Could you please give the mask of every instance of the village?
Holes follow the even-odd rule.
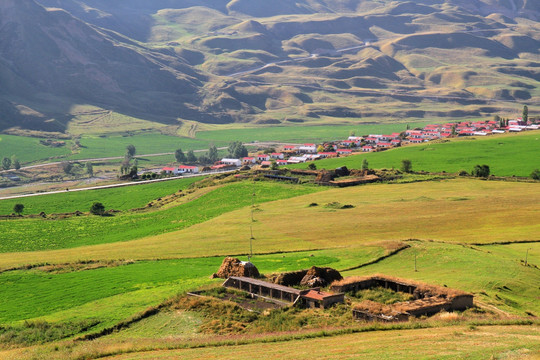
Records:
[[[202,168],[192,165],[167,166],[162,169],[162,174],[169,175],[196,174],[202,172],[209,172],[233,169],[245,166],[259,166],[263,168],[276,167],[313,161],[321,159],[350,156],[354,154],[383,151],[394,148],[411,144],[420,144],[431,141],[456,137],[485,136],[508,133],[515,133],[524,131],[539,130],[540,126],[530,121],[525,122],[520,118],[505,122],[493,120],[486,121],[464,122],[440,124],[429,124],[422,128],[409,129],[403,132],[396,132],[389,134],[372,134],[365,136],[350,135],[347,139],[316,144],[312,143],[281,145],[275,152],[257,152],[242,158],[223,158],[211,166]]]

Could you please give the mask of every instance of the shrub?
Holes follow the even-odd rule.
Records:
[[[13,211],[19,215],[23,212],[24,208],[24,205],[19,203],[18,203],[14,205],[13,210]]]
[[[488,177],[490,174],[490,169],[488,165],[475,165],[471,173],[472,176],[479,177]]]
[[[531,178],[535,180],[540,180],[540,171],[539,169],[535,169],[530,175]]]
[[[317,168],[315,164],[314,163],[310,163],[308,166],[308,169],[311,170],[316,170]]]
[[[400,170],[403,172],[408,173],[412,172],[412,164],[411,160],[407,159],[403,159],[401,162],[401,165]]]
[[[94,202],[90,209],[90,211],[92,214],[101,216],[105,213],[105,209],[104,205],[100,202]]]
[[[469,175],[467,171],[465,170],[460,170],[458,174],[460,176],[467,176]]]

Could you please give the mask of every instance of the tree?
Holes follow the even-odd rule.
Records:
[[[248,152],[244,145],[239,141],[234,141],[236,142],[231,142],[228,149],[229,155],[230,157],[235,158],[240,158],[248,156]]]
[[[130,158],[134,157],[136,153],[136,149],[134,145],[130,144],[126,147],[126,156]]]
[[[451,131],[451,135],[457,135],[456,127],[455,123],[454,125],[452,125]]]
[[[11,158],[12,165],[14,169],[19,170],[21,167],[20,163],[16,156],[14,154]]]
[[[535,169],[530,175],[531,178],[535,180],[540,180],[540,171],[539,169]]]
[[[208,158],[212,164],[219,160],[219,156],[217,147],[213,144],[209,147],[208,156]]]
[[[70,162],[69,162],[66,161],[61,163],[62,168],[65,174],[70,174],[73,168],[73,164]]]
[[[101,216],[105,213],[105,209],[104,205],[100,202],[94,202],[91,207],[90,210],[90,211],[92,214]]]
[[[522,114],[522,118],[523,122],[527,123],[528,119],[528,109],[527,105],[524,105],[523,108]]]
[[[274,160],[272,160],[271,165],[271,170],[278,170],[279,167],[276,161]]]
[[[177,162],[181,163],[185,163],[187,160],[185,155],[183,151],[180,148],[175,151],[175,158]]]
[[[208,156],[204,154],[203,154],[199,156],[198,161],[200,164],[205,165],[211,163],[211,162]]]
[[[2,166],[4,170],[6,170],[10,169],[11,165],[11,159],[7,157],[4,157],[2,161]]]
[[[490,169],[488,165],[475,165],[471,173],[472,176],[477,177],[488,177],[490,174]]]
[[[403,159],[401,162],[401,168],[400,168],[402,172],[408,173],[412,172],[412,164],[411,160],[407,159]]]
[[[311,170],[316,170],[317,168],[315,163],[311,163],[308,165],[308,169]]]
[[[351,130],[349,134],[349,136],[356,136],[356,134],[354,130]]]
[[[362,162],[361,169],[364,170],[368,170],[369,168],[369,164],[367,160],[367,159],[364,158]]]
[[[325,149],[323,145],[318,145],[317,150],[317,152],[324,152]]]
[[[195,155],[193,150],[189,150],[187,154],[186,161],[189,163],[196,163],[197,161],[197,159]]]
[[[13,210],[13,211],[19,215],[21,215],[21,213],[22,213],[24,209],[24,205],[19,203],[18,203],[14,205]]]
[[[94,174],[93,169],[93,164],[90,162],[86,162],[85,166],[88,174],[91,177],[93,177]]]

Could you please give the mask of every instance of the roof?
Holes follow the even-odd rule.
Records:
[[[304,146],[315,146],[315,144],[311,143],[305,143]]]
[[[285,292],[292,293],[296,295],[300,295],[300,290],[293,288],[260,280],[252,278],[244,277],[238,277],[232,276],[228,278],[231,279],[238,280],[240,281],[266,287]]]
[[[338,149],[337,152],[352,152],[352,150],[350,149]]]
[[[198,167],[194,166],[181,165],[180,164],[179,169],[195,169]]]
[[[177,170],[173,167],[165,167],[161,170],[166,171],[174,171]]]
[[[333,297],[337,295],[341,295],[342,294],[338,294],[323,292],[315,290],[310,290],[306,293],[302,293],[301,296],[303,297],[321,301],[327,298]]]
[[[243,157],[244,160],[254,160],[254,157]]]
[[[279,153],[275,152],[270,154],[273,155],[277,155],[275,156],[279,155],[283,155],[283,153]]]

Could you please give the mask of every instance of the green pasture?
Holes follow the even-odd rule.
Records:
[[[142,261],[127,265],[100,268],[91,270],[53,273],[39,269],[11,271],[0,273],[0,286],[3,290],[0,294],[0,323],[9,323],[46,316],[48,321],[69,320],[79,320],[99,318],[101,322],[118,321],[178,293],[195,289],[204,284],[220,282],[222,280],[210,280],[209,276],[218,270],[223,258],[219,257],[154,261]],[[262,273],[268,273],[304,269],[313,266],[331,266],[337,268],[345,268],[355,266],[383,255],[383,249],[375,246],[344,249],[337,249],[265,255],[256,255],[252,260]],[[130,295],[138,298],[138,302],[125,308],[125,299]],[[106,299],[110,302],[109,306],[102,308],[96,304]],[[94,310],[86,313],[82,310],[91,308],[94,303]]]
[[[79,211],[85,212],[89,211],[91,205],[95,202],[102,202],[106,207],[106,209],[112,209],[124,211],[135,208],[143,207],[150,201],[185,189],[195,182],[201,180],[201,176],[189,178],[137,185],[106,189],[102,189],[83,191],[69,192],[57,194],[49,194],[23,198],[0,200],[0,214],[12,214],[14,204],[20,203],[24,205],[24,210],[23,214],[38,214],[44,211],[46,214],[59,213],[65,213]]]
[[[536,266],[524,266],[525,248],[529,248],[529,264],[540,266],[540,243],[476,246],[431,242],[410,241],[412,247],[401,252],[376,264],[343,273],[346,276],[379,273],[437,284],[472,292],[475,296],[475,301],[492,305],[504,312],[515,314],[525,315],[529,312],[536,316],[540,316],[540,304],[538,300],[540,285],[540,272]],[[417,271],[415,271],[415,256],[416,260]]]
[[[257,183],[243,182],[234,183],[218,188],[187,203],[177,206],[146,213],[121,213],[114,216],[85,216],[54,220],[44,219],[1,220],[0,224],[4,230],[0,242],[0,252],[28,251],[69,248],[86,245],[94,245],[122,241],[132,240],[146,236],[159,234],[185,228],[208,220],[225,213],[250,205],[252,201],[252,194],[256,193],[255,200],[257,204],[306,194],[319,190],[315,187],[296,186],[274,183],[263,182]],[[103,203],[107,209],[110,208],[105,198]]]
[[[263,141],[292,142],[290,143],[313,142],[318,142],[347,139],[352,131],[358,136],[370,134],[378,134],[405,131],[407,124],[412,128],[419,126],[425,126],[426,122],[416,122],[414,123],[381,123],[375,124],[369,123],[365,124],[359,123],[352,125],[326,125],[314,126],[310,125],[304,126],[278,126],[240,129],[216,130],[203,131],[197,132],[196,139],[215,142],[236,140],[244,142]]]
[[[534,169],[540,168],[540,132],[533,131],[529,133],[504,135],[481,138],[461,138],[443,143],[430,143],[414,146],[407,146],[382,152],[368,153],[342,158],[324,159],[316,162],[317,168],[333,169],[342,166],[360,169],[363,159],[368,160],[370,168],[400,168],[401,160],[408,159],[412,162],[413,171],[446,172],[458,172],[463,169],[470,173],[476,164],[487,164],[490,168],[491,174],[501,176],[529,176]],[[306,168],[309,164],[298,164],[290,167]]]
[[[44,139],[0,134],[0,158],[6,157],[11,158],[14,154],[22,164],[39,160],[46,160],[55,158],[68,156],[71,152],[71,141],[67,140],[60,140],[66,142],[65,146],[56,148],[43,145],[39,142]]]
[[[79,153],[69,157],[74,160],[79,159],[98,158],[116,156],[123,156],[126,151],[126,146],[131,144],[135,146],[138,154],[152,154],[168,152],[174,153],[176,149],[181,148],[185,153],[189,150],[208,149],[210,142],[193,139],[155,133],[144,133],[130,136],[115,135],[107,136],[83,136],[80,141],[82,147]],[[215,142],[216,147],[228,145],[228,141],[219,143]],[[171,156],[171,160],[175,158]]]

